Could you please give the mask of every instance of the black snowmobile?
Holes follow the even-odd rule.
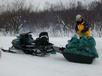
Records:
[[[13,53],[19,53],[20,52],[21,53],[22,52],[26,54],[29,54],[37,56],[44,56],[49,54],[50,53],[55,54],[56,53],[53,48],[53,44],[51,43],[49,43],[49,37],[47,32],[42,32],[40,33],[38,38],[36,38],[36,40],[33,39],[31,33],[32,32],[27,32],[29,33],[23,33],[18,36],[17,37],[17,38],[12,41],[12,47],[8,48],[10,49],[8,50],[1,49],[6,52],[7,51]],[[15,51],[16,50],[18,51]]]

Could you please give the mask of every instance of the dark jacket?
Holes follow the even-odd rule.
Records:
[[[83,22],[77,22],[76,25],[75,29],[76,33],[78,30],[78,26],[79,24],[83,24],[84,25],[84,29],[80,32],[85,33],[86,32],[90,29],[90,25],[87,21],[83,20],[81,21]]]

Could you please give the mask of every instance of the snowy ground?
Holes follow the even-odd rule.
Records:
[[[99,54],[99,58],[94,61],[93,64],[90,65],[86,64],[81,64],[68,62],[61,54],[58,54],[45,57],[38,57],[29,55],[21,54],[14,54],[6,53],[2,52],[2,57],[0,59],[0,76],[102,76],[102,44],[101,46],[102,42],[102,38],[95,38],[97,43],[97,46],[96,47]],[[11,41],[16,37],[0,37],[0,47],[3,48],[7,48],[11,46]],[[61,47],[66,45],[68,39],[71,39],[66,37],[64,38],[50,38],[50,42],[54,43],[57,46],[61,46]]]

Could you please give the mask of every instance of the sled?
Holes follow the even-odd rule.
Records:
[[[65,58],[66,59],[71,62],[81,63],[88,64],[92,64],[92,63],[95,58],[96,57],[92,57],[80,55],[68,53],[63,53],[65,52],[62,53]]]

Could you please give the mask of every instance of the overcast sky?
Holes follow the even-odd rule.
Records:
[[[32,8],[33,10],[37,7],[39,7],[40,10],[44,10],[42,9],[46,8],[47,5],[47,8],[51,6],[48,5],[48,3],[51,4],[57,4],[61,2],[62,2],[62,4],[68,7],[69,4],[73,2],[74,2],[76,5],[77,1],[80,1],[84,4],[82,5],[86,5],[93,1],[98,1],[100,0],[0,0],[0,12],[7,10],[8,7],[10,11],[11,8],[11,10],[16,8],[11,4],[16,3],[16,1],[20,1],[19,2],[23,1],[25,5],[23,6],[27,8],[31,5],[34,7]]]

